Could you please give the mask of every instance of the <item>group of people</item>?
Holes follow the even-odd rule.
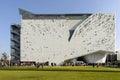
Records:
[[[96,65],[97,69],[99,67],[99,63],[94,64],[96,63],[91,64],[93,65],[93,69]]]
[[[38,62],[36,63],[35,64],[36,68],[41,68],[39,67],[44,68],[45,64],[47,67],[49,65],[48,61],[46,65],[46,63],[42,63]],[[51,66],[56,66],[56,63],[51,63]]]
[[[44,64],[45,63],[39,63],[39,62],[35,64],[36,68],[38,69],[40,66],[43,70]]]

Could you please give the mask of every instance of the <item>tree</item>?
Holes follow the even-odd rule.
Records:
[[[7,53],[4,52],[2,55],[2,60],[7,61],[8,59]]]
[[[9,64],[8,56],[7,53],[3,52],[5,53],[2,53],[1,61],[1,65],[4,66],[8,66]]]

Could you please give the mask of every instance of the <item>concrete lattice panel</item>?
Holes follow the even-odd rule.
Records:
[[[114,38],[115,34],[115,23],[114,14],[105,14],[99,13],[88,15],[89,14],[76,15],[78,14],[70,15],[38,15],[30,13],[26,11],[21,10],[20,12],[23,16],[22,15],[23,19],[21,21],[21,61],[28,61],[45,62],[49,61],[50,62],[54,62],[58,64],[59,64],[65,60],[82,56],[85,56],[88,61],[88,62],[93,63],[91,62],[96,62],[96,59],[99,59],[97,61],[103,63],[101,62],[105,62],[106,53],[103,54],[105,55],[101,55],[101,52],[96,53],[95,52],[98,51],[107,51],[114,52],[115,44],[114,46],[115,40]],[[90,54],[93,55],[92,53],[94,53],[97,58],[95,59],[93,58],[89,58],[91,57]],[[70,35],[70,31],[73,30],[73,31]]]

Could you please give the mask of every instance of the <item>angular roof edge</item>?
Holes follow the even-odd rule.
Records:
[[[81,14],[77,13],[73,13],[63,14],[64,13],[58,14],[35,14],[26,10],[19,8],[19,14],[22,15],[22,16],[28,14],[26,15],[30,15],[43,16],[76,16],[87,15],[91,15],[91,13],[79,13]]]

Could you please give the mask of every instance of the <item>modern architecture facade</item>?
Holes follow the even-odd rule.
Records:
[[[43,62],[55,63],[58,65],[59,65],[65,61],[65,60],[72,59],[82,56],[84,56],[85,60],[89,63],[105,63],[107,54],[110,53],[114,53],[115,51],[115,18],[114,14],[97,13],[93,14],[34,14],[30,12],[20,9],[20,14],[22,15],[20,31],[20,40],[19,44],[20,46],[20,50],[18,50],[19,55],[19,60],[22,62],[36,62],[45,63]],[[14,55],[15,56],[17,53]]]
[[[14,63],[12,64],[20,62],[20,25],[12,24],[11,27],[11,63]]]

